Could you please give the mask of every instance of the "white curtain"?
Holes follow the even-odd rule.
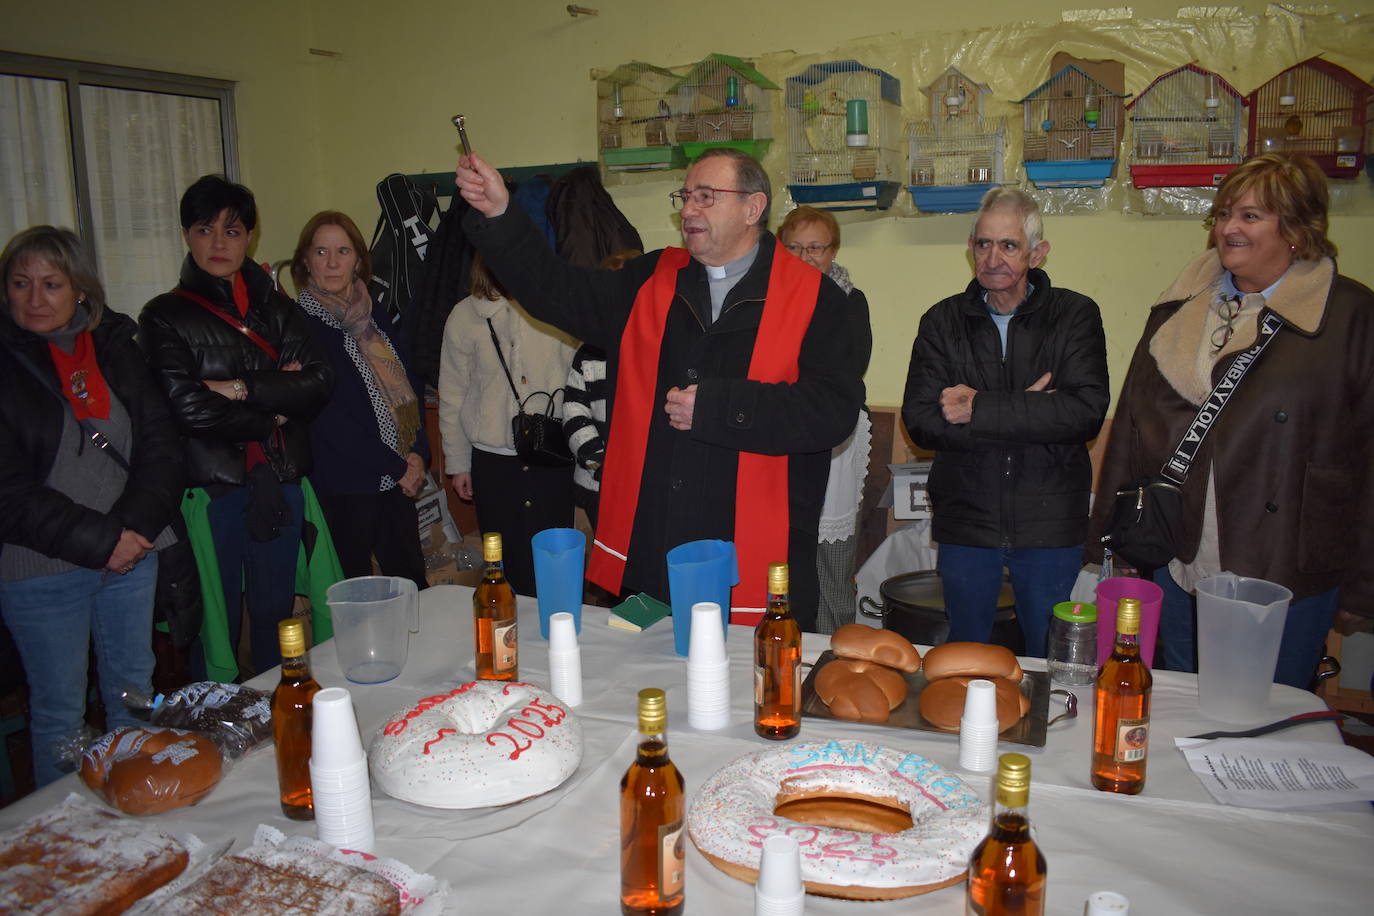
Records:
[[[76,228],[76,208],[65,84],[61,80],[0,75],[0,190],[0,245],[9,240],[17,232],[34,225],[47,224]]]
[[[184,252],[178,204],[184,189],[201,175],[225,171],[218,102],[212,99],[83,85],[80,90],[93,216],[97,234],[95,248],[110,307],[136,316],[148,299],[175,286]]]

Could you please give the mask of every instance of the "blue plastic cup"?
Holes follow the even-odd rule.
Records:
[[[549,619],[554,613],[566,612],[573,615],[576,630],[580,635],[586,537],[583,532],[572,528],[549,528],[535,534],[531,540],[539,614],[541,637],[548,639]]]
[[[667,561],[675,650],[678,655],[686,657],[689,651],[693,604],[700,602],[714,602],[722,608],[722,629],[728,633],[731,587],[740,582],[734,543],[720,540],[700,540],[682,544],[667,552]]]

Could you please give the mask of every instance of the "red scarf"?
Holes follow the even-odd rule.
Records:
[[[98,364],[92,336],[89,331],[82,331],[75,336],[73,350],[70,355],[51,342],[48,346],[61,388],[72,408],[77,421],[92,419],[109,420],[111,406],[109,390]]]
[[[614,410],[603,473],[598,525],[587,578],[616,595],[620,592],[641,487],[650,422],[656,409],[656,388],[660,351],[667,315],[675,297],[678,272],[688,265],[691,258],[684,249],[665,248],[650,279],[640,289],[621,339]],[[788,456],[740,452],[737,472],[734,535],[741,582],[732,593],[733,622],[757,623],[767,602],[767,564],[787,559],[789,522]],[[814,311],[821,274],[776,245],[766,297],[747,379],[768,383],[791,383],[797,380],[800,346]]]

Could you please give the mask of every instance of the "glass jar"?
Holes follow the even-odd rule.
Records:
[[[1097,610],[1094,604],[1068,601],[1055,604],[1050,622],[1047,659],[1050,676],[1054,682],[1070,686],[1084,686],[1094,683],[1098,669],[1096,661],[1097,647]]]

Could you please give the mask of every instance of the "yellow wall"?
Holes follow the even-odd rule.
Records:
[[[368,229],[378,212],[372,187],[386,173],[451,169],[456,139],[448,118],[459,111],[468,116],[473,143],[497,165],[525,165],[595,158],[592,68],[610,68],[635,58],[674,67],[718,50],[753,57],[777,83],[813,62],[855,55],[902,78],[906,114],[917,113],[916,91],[952,62],[992,83],[1001,103],[1038,85],[1054,50],[1127,60],[1128,89],[1136,93],[1157,75],[1191,59],[1222,70],[1245,93],[1280,68],[1319,52],[1362,76],[1374,75],[1374,4],[1367,0],[1337,2],[1338,14],[1304,18],[1248,0],[1230,7],[1247,18],[1184,29],[1172,0],[1133,2],[1134,20],[1060,14],[1060,4],[1041,0],[989,0],[974,7],[895,0],[791,0],[787,2],[591,0],[600,16],[571,19],[560,0],[395,0],[245,0],[222,6],[139,0],[48,0],[7,6],[1,44],[8,50],[236,80],[241,177],[258,195],[262,216],[258,259],[287,257],[300,224],[319,208],[341,207]],[[968,283],[967,216],[914,216],[908,204],[898,215],[846,217],[841,259],[872,303],[875,349],[867,381],[872,403],[899,404],[912,339],[922,310]],[[1046,268],[1056,283],[1087,293],[1099,301],[1106,323],[1114,388],[1118,387],[1149,303],[1205,241],[1197,217],[1153,217],[1121,212],[1122,188],[1103,212],[1047,217],[1046,234],[1053,246]],[[1341,184],[1331,226],[1344,272],[1374,286],[1374,191],[1363,177]],[[612,185],[612,193],[652,248],[678,240],[665,195],[681,182],[680,175]],[[310,55],[310,47],[342,52],[337,58]],[[781,151],[766,160],[777,182]]]

